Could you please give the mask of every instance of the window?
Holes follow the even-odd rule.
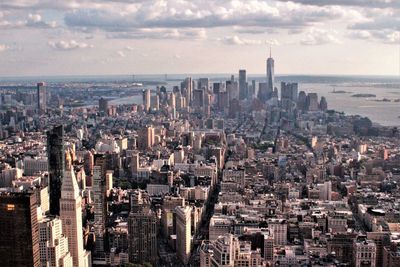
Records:
[[[7,211],[14,211],[15,209],[15,205],[13,204],[7,204]]]

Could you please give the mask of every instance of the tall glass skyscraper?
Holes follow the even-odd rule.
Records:
[[[269,92],[273,92],[274,88],[274,60],[271,55],[271,50],[270,52],[270,56],[267,60],[266,63],[266,67],[267,85],[267,91]]]
[[[21,192],[5,191],[0,193],[0,266],[25,267],[23,266],[40,267],[39,231],[37,217],[37,204],[36,195],[32,192]]]
[[[246,99],[248,95],[247,84],[247,79],[246,70],[239,70],[239,94],[240,100]]]
[[[50,209],[51,215],[59,215],[60,206],[59,201],[61,197],[61,188],[63,175],[65,167],[64,139],[64,129],[63,124],[55,127],[51,130],[47,132],[47,150],[48,160],[49,182]]]

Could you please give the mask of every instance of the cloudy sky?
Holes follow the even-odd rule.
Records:
[[[0,76],[102,74],[236,73],[239,68],[246,68],[249,73],[258,74],[265,72],[265,61],[271,44],[278,74],[332,74],[399,75],[400,31],[400,0],[394,0],[225,0],[30,0],[0,0]]]

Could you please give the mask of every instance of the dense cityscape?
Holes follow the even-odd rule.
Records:
[[[299,91],[297,83],[275,83],[274,58],[267,58],[265,82],[248,81],[246,70],[239,70],[238,79],[233,75],[224,82],[214,82],[207,78],[193,79],[188,77],[172,88],[162,85],[133,83],[126,87],[102,85],[93,86],[89,83],[48,85],[42,82],[32,85],[5,85],[1,87],[0,136],[0,266],[202,266],[379,266],[392,267],[400,265],[400,214],[398,182],[400,178],[400,133],[397,127],[381,126],[364,117],[347,115],[330,109],[325,97]],[[142,97],[141,104],[112,104],[110,96]],[[88,105],[87,99],[97,99],[98,105]]]

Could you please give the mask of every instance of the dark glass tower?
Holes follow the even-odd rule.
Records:
[[[39,233],[39,228],[37,218],[37,208],[36,197],[33,192],[6,192],[8,191],[0,193],[0,266],[29,267],[40,267]]]
[[[64,129],[62,125],[55,127],[51,130],[47,132],[47,149],[48,159],[49,181],[50,212],[53,215],[59,215],[59,201],[61,197],[61,189],[62,181],[65,165],[64,140]]]
[[[239,70],[239,94],[240,100],[242,100],[247,99],[248,95],[247,80],[246,70]]]

